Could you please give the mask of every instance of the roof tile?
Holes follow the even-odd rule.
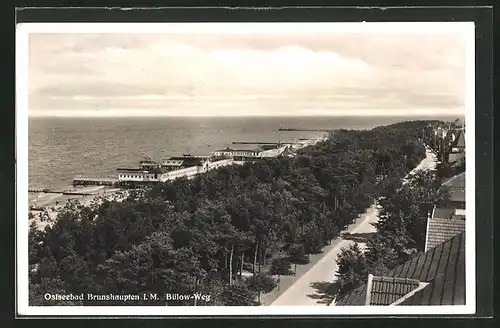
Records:
[[[449,208],[435,208],[433,212],[432,218],[436,218],[447,219],[451,218],[454,213],[455,213],[455,209]]]
[[[456,175],[452,177],[443,183],[443,186],[446,186],[450,188],[465,188],[465,172],[463,172],[461,173]]]
[[[370,305],[389,305],[393,303],[419,286],[419,281],[412,279],[407,279],[395,277],[382,277],[374,276],[372,279],[372,285],[370,293]]]
[[[440,244],[450,239],[464,231],[465,231],[465,220],[459,215],[457,219],[433,218],[429,219],[428,222],[426,248],[428,250],[435,247]]]
[[[416,281],[430,283],[400,304],[403,305],[461,305],[465,304],[465,232],[461,232],[449,240],[435,247],[424,253],[419,254],[409,262],[416,263],[415,270],[403,270],[403,267],[411,267],[406,263],[393,269],[384,277],[372,277],[372,292],[370,305],[392,304],[396,295],[406,295],[405,291],[411,291]],[[365,305],[367,285],[363,285],[337,301],[334,305]],[[393,279],[394,287],[394,292],[388,293],[378,292],[382,287],[376,283],[384,282],[388,285],[387,279]],[[410,278],[409,283],[397,284],[398,278]],[[382,302],[381,296],[385,297]]]

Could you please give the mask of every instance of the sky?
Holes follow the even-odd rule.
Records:
[[[98,33],[94,30],[87,33],[29,33],[28,99],[30,116],[166,116],[325,115],[464,115],[466,37],[462,28],[426,29],[401,32],[396,24],[377,32],[367,29],[347,32],[339,29],[337,24],[330,28],[277,29],[273,32],[272,26],[265,29],[248,27],[240,32],[232,24],[224,24],[223,28],[184,32],[180,28],[162,33]]]

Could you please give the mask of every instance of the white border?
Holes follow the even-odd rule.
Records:
[[[16,28],[16,177],[17,190],[16,194],[17,216],[16,224],[17,260],[16,272],[17,292],[16,296],[17,314],[22,315],[57,316],[95,315],[104,316],[183,316],[246,315],[394,315],[419,315],[423,314],[444,315],[469,314],[475,313],[475,285],[476,281],[475,262],[476,251],[475,242],[475,72],[475,30],[473,22],[434,22],[432,23],[90,23],[30,23],[18,24]],[[28,78],[29,34],[34,33],[217,33],[321,33],[325,31],[343,33],[374,33],[387,32],[394,33],[429,32],[436,33],[459,28],[467,35],[466,56],[466,93],[465,97],[466,115],[466,209],[468,218],[466,225],[466,306],[396,306],[392,307],[378,306],[281,306],[235,307],[197,307],[195,314],[192,307],[100,307],[44,306],[29,306],[28,301],[28,219],[28,199],[27,194],[28,182]]]

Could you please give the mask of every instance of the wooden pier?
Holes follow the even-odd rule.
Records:
[[[56,191],[47,189],[29,189],[28,192],[31,193],[46,193],[57,194],[61,194],[64,192],[60,191]]]
[[[118,179],[106,178],[91,178],[79,177],[73,179],[73,186],[87,186],[91,185],[98,186],[114,186],[118,183]]]
[[[293,144],[295,143],[289,142],[280,142],[282,143],[276,142],[260,142],[242,141],[233,141],[232,144],[242,144],[240,145],[247,144],[264,145],[272,145],[289,144]]]
[[[59,191],[43,189],[31,189],[27,191],[30,193],[37,193],[54,194],[67,195],[86,196],[93,195],[93,193],[89,193],[73,191]]]
[[[280,128],[279,131],[293,131],[312,132],[334,132],[337,130],[335,129],[330,129],[312,128]]]

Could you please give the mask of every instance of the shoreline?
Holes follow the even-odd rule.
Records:
[[[101,197],[105,197],[108,199],[118,196],[120,196],[119,192],[124,193],[117,199],[122,199],[126,191],[120,188],[105,186],[92,186],[88,187],[75,187],[65,190],[60,193],[36,193],[30,194],[28,216],[29,225],[35,223],[38,229],[42,230],[48,225],[52,225],[56,220],[58,214],[68,201],[77,200],[82,206],[89,206],[94,199]],[[89,195],[63,195],[62,192],[69,192],[71,191],[76,191],[84,193],[89,193]]]
[[[30,226],[34,221],[38,229],[44,229],[47,225],[51,225],[56,221],[57,215],[65,204],[71,200],[77,200],[84,206],[89,206],[92,201],[96,198],[106,196],[106,198],[111,199],[122,194],[118,199],[119,200],[124,198],[123,194],[128,193],[124,188],[99,185],[94,186],[75,186],[57,189],[58,193],[54,192],[49,193],[41,192],[28,193],[28,201],[29,205],[28,216]],[[313,146],[319,142],[327,140],[327,136],[301,140],[297,143],[293,153],[298,150],[309,146]],[[87,193],[90,195],[74,195],[62,194],[69,192]]]

